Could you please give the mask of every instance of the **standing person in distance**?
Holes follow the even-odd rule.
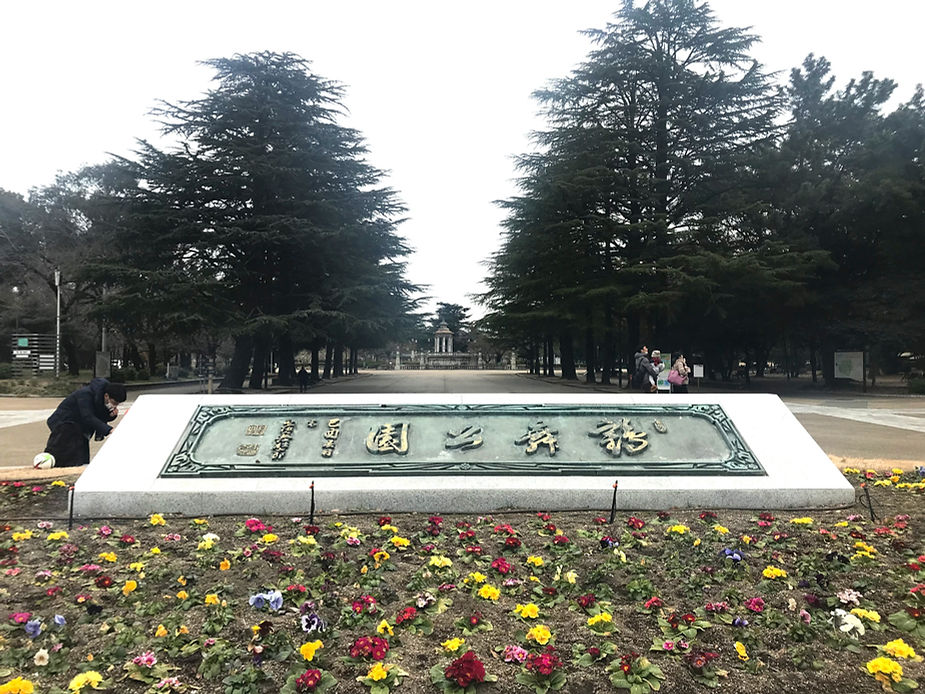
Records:
[[[108,424],[118,416],[118,405],[126,400],[126,390],[124,385],[110,382],[103,378],[95,378],[89,384],[78,389],[64,399],[46,422],[51,431],[44,451],[54,456],[54,466],[65,467],[85,465],[90,463],[89,440],[93,435],[98,442],[109,435],[114,429]]]
[[[297,373],[298,384],[299,386],[299,393],[306,393],[309,383],[309,374],[303,364]]]
[[[672,384],[672,392],[688,394],[688,386],[691,370],[688,366],[685,358],[683,354],[679,354],[673,365],[669,376],[669,380]],[[671,372],[676,372],[676,378]]]
[[[639,389],[645,392],[656,392],[655,379],[659,371],[652,363],[649,357],[649,352],[646,345],[642,345],[638,351],[634,354],[635,366],[635,372],[630,384],[635,389]]]

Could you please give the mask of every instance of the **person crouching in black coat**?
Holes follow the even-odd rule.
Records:
[[[126,400],[126,390],[124,385],[110,382],[103,378],[95,378],[87,385],[73,392],[62,401],[46,422],[51,432],[44,451],[54,456],[56,466],[63,467],[86,465],[90,462],[89,447],[89,440],[94,434],[97,442],[109,435],[113,429],[108,423],[116,419],[118,415],[118,405]]]

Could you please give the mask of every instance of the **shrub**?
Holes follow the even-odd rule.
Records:
[[[135,374],[133,380],[138,380],[145,381],[150,380],[151,377],[149,371],[145,369],[139,369]]]
[[[920,377],[908,380],[908,389],[910,394],[925,394],[925,377]]]
[[[12,378],[13,372],[12,365],[9,363],[0,363],[0,379],[8,379]]]

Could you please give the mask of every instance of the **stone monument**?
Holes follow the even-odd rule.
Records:
[[[854,490],[776,395],[680,395],[669,400],[654,395],[518,394],[512,404],[510,394],[398,394],[378,396],[312,394],[275,396],[141,395],[75,485],[74,508],[77,517],[140,516],[156,512],[192,514],[304,514],[309,506],[309,485],[314,482],[318,509],[348,511],[490,512],[505,509],[550,510],[608,510],[614,481],[618,479],[620,508],[663,509],[674,507],[743,508],[802,508],[846,506],[854,502]]]

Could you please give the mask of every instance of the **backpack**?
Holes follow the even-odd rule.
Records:
[[[631,386],[636,389],[642,388],[641,387],[646,374],[645,370],[640,368],[641,369],[637,369],[632,378],[631,382]]]

